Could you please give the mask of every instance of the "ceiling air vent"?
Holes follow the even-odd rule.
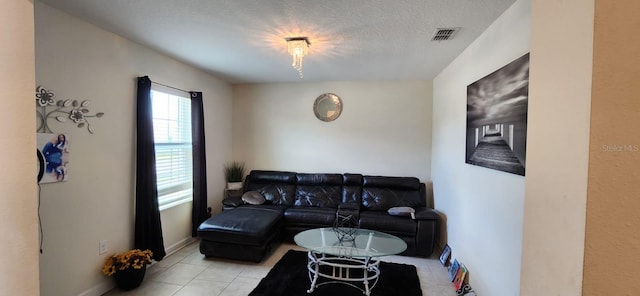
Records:
[[[435,33],[431,40],[434,41],[444,41],[452,39],[457,31],[461,30],[460,29],[459,27],[455,27],[453,28],[438,28]]]

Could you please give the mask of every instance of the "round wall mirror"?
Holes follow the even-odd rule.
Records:
[[[340,98],[336,95],[332,93],[326,93],[321,95],[315,100],[313,108],[316,117],[321,120],[327,122],[333,121],[339,117],[342,111],[342,102]]]

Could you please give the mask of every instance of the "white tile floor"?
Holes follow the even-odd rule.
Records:
[[[249,294],[274,265],[289,249],[305,250],[293,244],[283,243],[265,259],[260,263],[255,263],[211,258],[207,260],[199,251],[197,241],[148,268],[144,281],[139,288],[126,292],[115,289],[103,295],[114,296],[118,295],[189,296],[201,295],[214,296],[244,296]],[[456,296],[452,283],[449,280],[446,271],[434,254],[433,258],[420,258],[400,256],[392,256],[384,257],[382,261],[411,264],[417,267],[423,295],[428,296]]]

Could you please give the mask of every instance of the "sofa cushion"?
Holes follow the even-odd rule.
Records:
[[[410,207],[406,207],[402,206],[404,207],[393,207],[388,209],[387,212],[388,214],[393,216],[410,217],[415,218],[415,210]]]
[[[317,207],[322,207],[337,208],[337,207],[341,200],[342,175],[338,174],[296,174],[297,183],[294,206]]]
[[[267,171],[262,171],[254,170],[246,177],[248,178],[246,191],[256,191],[262,194],[269,203],[276,205],[292,205],[294,201],[296,182],[296,174],[291,172]]]
[[[241,197],[243,202],[254,205],[259,205],[264,204],[266,200],[262,194],[256,191],[247,191]]]
[[[241,207],[244,208],[250,208],[265,209],[269,210],[276,211],[282,215],[284,214],[284,212],[288,207],[289,206],[281,205],[276,205],[265,203],[261,205],[257,205],[245,204]]]
[[[423,207],[426,203],[420,191],[420,182],[417,178],[411,177],[391,177],[363,176],[362,203],[363,207],[372,210],[387,211],[389,208],[401,206],[418,207]]]
[[[362,180],[363,176],[360,174],[344,174],[343,176],[342,199],[342,203],[347,204],[361,204],[362,200]]]
[[[228,198],[224,198],[222,202],[225,207],[238,207],[244,204],[244,201],[239,197],[232,197]]]
[[[376,230],[387,233],[400,236],[415,236],[417,227],[417,221],[407,217],[390,216],[386,211],[361,211],[360,214],[359,226],[363,229],[369,229]]]
[[[236,209],[224,211],[204,221],[198,228],[198,235],[201,239],[205,240],[235,244],[250,245],[262,245],[271,235],[271,233],[278,230],[278,225],[282,218],[281,213],[270,209],[266,209],[246,207],[241,207]]]
[[[335,220],[336,214],[336,209],[331,208],[309,207],[291,207],[286,209],[284,213],[284,217],[286,225],[303,225],[315,227],[321,227],[332,226]]]
[[[417,191],[419,190],[420,183],[418,179],[414,177],[395,177],[373,176],[363,176],[363,187],[372,187],[393,188],[398,190]]]

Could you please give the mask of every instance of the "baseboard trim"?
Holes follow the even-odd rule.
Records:
[[[165,251],[167,256],[172,254],[176,252],[197,240],[197,238],[192,237],[188,237],[184,239],[166,248],[165,247]]]
[[[113,280],[109,279],[109,281],[106,281],[91,288],[85,291],[80,294],[77,295],[79,296],[98,296],[102,295],[111,290],[115,287],[115,282],[114,284]]]

